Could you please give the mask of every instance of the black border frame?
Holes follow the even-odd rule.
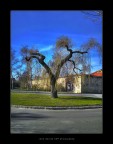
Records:
[[[65,140],[60,140],[60,138],[70,138],[74,138],[75,139],[68,142],[72,142],[77,143],[81,143],[81,141],[88,143],[101,143],[103,138],[103,140],[111,141],[110,140],[110,135],[108,139],[105,134],[109,133],[109,135],[111,130],[112,130],[112,108],[109,106],[112,106],[112,94],[111,92],[112,88],[112,84],[109,84],[112,79],[113,72],[112,65],[112,50],[111,46],[112,38],[112,4],[109,2],[100,1],[92,0],[86,0],[74,2],[66,3],[68,2],[62,3],[64,2],[60,3],[58,1],[51,3],[53,2],[43,1],[39,1],[35,3],[29,1],[21,2],[16,0],[14,1],[6,2],[6,3],[2,1],[1,16],[2,20],[1,21],[2,26],[1,24],[2,33],[1,31],[2,45],[0,49],[1,67],[0,69],[2,74],[0,81],[2,82],[0,87],[2,92],[1,99],[1,109],[2,111],[0,120],[1,120],[2,129],[1,130],[3,137],[2,135],[1,143],[5,143],[5,141],[12,142],[17,143],[15,142],[24,143],[32,143],[45,142],[51,141],[45,138],[52,138],[54,139],[50,142],[55,141],[55,138],[59,138],[57,142],[65,142]],[[40,135],[34,134],[10,134],[10,11],[13,10],[94,10],[97,9],[103,10],[103,36],[104,34],[103,41],[103,134],[90,134],[92,135],[86,134],[72,134],[68,135],[64,134],[43,134],[45,135],[39,134]],[[41,141],[40,138],[44,138]]]

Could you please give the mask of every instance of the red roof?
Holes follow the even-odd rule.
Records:
[[[102,76],[102,70],[99,70],[93,73],[91,73],[91,76]]]

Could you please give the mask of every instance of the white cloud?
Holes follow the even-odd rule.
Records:
[[[48,51],[52,49],[53,47],[53,45],[48,45],[50,46],[45,46],[45,47],[40,49],[40,52]]]

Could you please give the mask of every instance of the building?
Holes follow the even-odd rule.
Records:
[[[102,76],[102,70],[99,70],[97,71],[93,73],[92,72],[90,76],[88,79],[88,75],[85,79],[84,82],[81,83],[81,93],[102,93],[102,87],[103,89],[102,85],[103,87]]]
[[[64,91],[78,93],[102,93],[102,70],[99,70],[89,75],[82,76],[82,75],[77,76],[73,75],[65,77],[59,77],[57,81],[57,90],[60,91]],[[50,82],[49,78],[45,78],[45,79],[40,78],[37,80],[33,80],[32,84],[33,84],[34,88],[35,86],[37,90],[41,90],[50,91]]]

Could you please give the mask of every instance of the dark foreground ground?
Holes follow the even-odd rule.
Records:
[[[11,130],[10,128],[11,133],[27,133],[46,134],[75,134],[79,133],[82,134],[86,133],[90,134],[97,133],[102,133],[102,108],[92,109],[85,109],[67,110],[50,110],[34,109],[16,108],[12,107],[11,110]]]

